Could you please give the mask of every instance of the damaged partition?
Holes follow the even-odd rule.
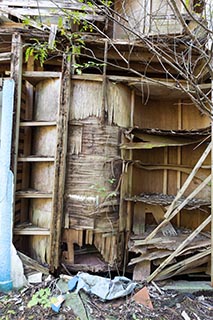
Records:
[[[88,81],[83,75],[72,79],[72,92],[69,127],[65,195],[65,221],[63,235],[63,262],[71,269],[80,270],[101,271],[108,270],[108,266],[113,269],[122,262],[122,256],[119,229],[119,195],[122,164],[119,147],[122,128],[128,127],[130,122],[130,89],[122,84],[107,82],[107,91],[103,90],[104,85],[101,77],[92,80],[92,75]]]
[[[200,114],[190,101],[176,99],[174,94],[168,95],[168,100],[160,98],[166,89],[162,88],[160,97],[155,90],[150,90],[148,100],[141,85],[141,94],[139,93],[140,85],[134,85],[136,92],[134,100],[134,113],[132,127],[124,132],[123,141],[120,146],[123,153],[126,165],[125,178],[127,186],[123,198],[123,207],[126,212],[126,229],[128,248],[126,259],[129,271],[133,270],[133,279],[138,280],[166,279],[174,275],[194,273],[209,273],[210,267],[210,233],[211,177],[211,164],[210,160],[211,138],[210,119]]]

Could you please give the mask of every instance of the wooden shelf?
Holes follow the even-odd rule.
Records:
[[[38,156],[28,156],[24,157],[18,157],[18,161],[21,162],[54,162],[55,158],[54,157]]]
[[[60,72],[56,72],[42,71],[27,71],[23,73],[23,78],[28,81],[33,85],[35,85],[41,81],[47,79],[56,78],[60,78],[61,74]]]
[[[46,228],[42,228],[31,225],[22,224],[24,225],[20,225],[14,228],[14,234],[17,235],[48,235],[49,237],[50,233],[50,230]]]
[[[21,127],[32,127],[36,126],[34,127],[39,126],[54,126],[58,123],[55,121],[21,121],[20,124]]]
[[[51,199],[53,195],[51,194],[53,193],[47,193],[35,190],[30,189],[30,190],[17,191],[16,193],[16,197],[19,198],[47,198]]]

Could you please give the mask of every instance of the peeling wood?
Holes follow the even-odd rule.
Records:
[[[53,200],[52,223],[51,230],[55,230],[51,233],[50,244],[51,242],[50,255],[50,270],[54,271],[58,269],[60,258],[60,245],[61,237],[62,221],[63,217],[61,213],[63,212],[63,200],[65,180],[66,160],[67,146],[68,124],[69,117],[70,99],[70,62],[68,62],[67,57],[64,57],[63,68],[62,73],[61,84],[60,103],[58,119],[57,145],[58,147],[56,152],[54,185],[53,190]]]

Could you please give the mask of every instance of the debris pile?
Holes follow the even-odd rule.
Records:
[[[83,320],[100,320],[104,319],[109,320],[122,320],[151,319],[174,320],[182,319],[187,320],[208,320],[212,319],[213,305],[213,298],[211,288],[206,292],[182,293],[172,290],[166,290],[162,284],[160,286],[153,282],[148,285],[132,281],[124,277],[116,277],[112,280],[108,278],[90,275],[86,273],[80,273],[75,276],[62,275],[57,280],[51,276],[46,276],[41,283],[30,285],[30,284],[20,291],[16,291],[6,294],[0,293],[0,319],[33,319],[37,320],[44,319],[63,320],[67,319],[74,320],[78,319]]]
[[[158,232],[155,237],[149,240],[145,240],[146,237],[150,232],[145,233],[144,238],[135,236],[132,236],[129,242],[129,251],[134,253],[138,256],[131,259],[128,266],[136,265],[150,268],[151,262],[156,268],[163,262],[165,258],[170,257],[187,239],[191,233],[191,231],[184,229],[176,229],[177,235],[171,235],[167,234],[162,237],[162,233]],[[159,272],[155,280],[162,280],[173,277],[177,275],[202,272],[204,273],[208,270],[207,266],[210,260],[211,250],[211,240],[209,232],[204,232],[197,235],[192,242],[186,243],[186,246],[177,253],[166,268]],[[137,279],[136,270],[135,272],[135,280],[146,280],[144,279]]]

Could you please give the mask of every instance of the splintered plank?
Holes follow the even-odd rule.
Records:
[[[166,259],[165,260],[153,273],[149,276],[147,280],[148,282],[155,278],[168,263],[174,259],[182,250],[184,248],[201,232],[211,221],[211,216],[209,216],[205,221],[188,236],[170,256]]]
[[[134,266],[133,277],[133,281],[142,281],[146,280],[149,275],[150,275],[151,269],[151,264],[149,260],[144,260],[144,261],[137,263],[135,267]]]
[[[43,273],[44,274],[48,275],[49,273],[49,272],[48,268],[45,267],[41,265],[36,261],[29,257],[18,251],[18,254],[24,265],[26,265],[35,270]]]

